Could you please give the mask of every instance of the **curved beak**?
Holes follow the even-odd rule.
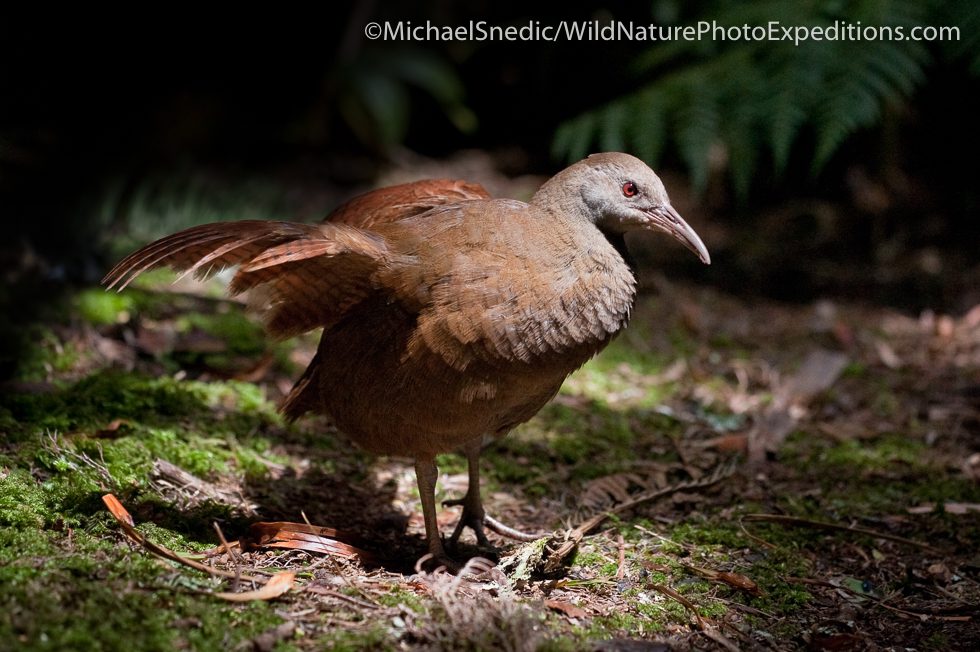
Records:
[[[671,235],[699,257],[704,264],[710,265],[710,254],[701,239],[691,226],[683,219],[671,205],[665,204],[645,212],[651,219],[650,226],[664,231]]]

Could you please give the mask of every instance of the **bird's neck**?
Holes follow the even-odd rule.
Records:
[[[635,277],[636,273],[636,267],[635,260],[626,245],[625,238],[625,234],[620,232],[613,232],[600,229],[602,234],[615,250],[622,258]]]

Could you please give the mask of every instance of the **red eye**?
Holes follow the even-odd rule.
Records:
[[[627,197],[633,197],[639,193],[639,189],[634,182],[630,181],[623,184],[622,189],[623,194]]]

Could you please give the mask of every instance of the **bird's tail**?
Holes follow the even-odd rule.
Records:
[[[380,236],[349,225],[328,223],[314,225],[286,222],[249,220],[207,224],[187,229],[149,244],[120,261],[103,279],[103,284],[121,291],[141,273],[157,267],[166,267],[204,279],[222,268],[239,266],[228,290],[233,296],[250,290],[250,307],[260,313],[271,336],[283,338],[333,324],[372,291],[372,274],[390,259],[387,243]]]

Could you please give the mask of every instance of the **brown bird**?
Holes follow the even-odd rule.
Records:
[[[624,153],[594,154],[553,176],[526,202],[493,198],[479,185],[456,180],[427,180],[375,190],[348,201],[318,225],[255,220],[208,224],[191,228],[149,244],[118,263],[102,281],[121,290],[143,271],[163,265],[204,278],[223,267],[239,266],[229,288],[231,295],[250,291],[250,305],[261,314],[270,335],[283,338],[323,327],[317,354],[280,407],[289,420],[311,411],[331,416],[339,429],[370,452],[414,457],[429,550],[437,561],[451,565],[438,530],[434,495],[437,453],[460,451],[469,459],[469,487],[463,499],[449,502],[464,507],[450,542],[454,546],[464,527],[471,527],[481,545],[488,545],[483,524],[499,532],[502,526],[485,514],[479,491],[479,457],[483,444],[533,417],[557,392],[566,377],[604,347],[628,323],[637,285],[627,255],[623,234],[639,230],[665,230],[710,264],[709,253],[697,234],[672,207],[660,178],[640,160]]]

